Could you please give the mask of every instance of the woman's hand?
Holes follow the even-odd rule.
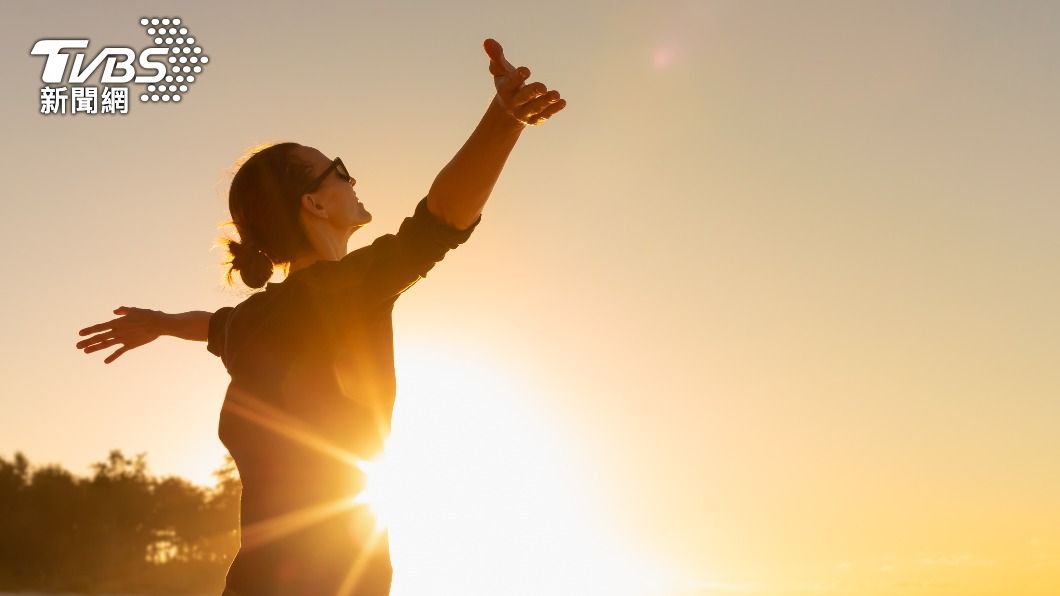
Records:
[[[162,335],[166,314],[159,311],[123,306],[113,310],[115,314],[124,315],[113,320],[91,326],[80,330],[78,335],[97,334],[76,344],[77,349],[83,349],[86,354],[118,344],[123,346],[111,354],[103,362],[109,364],[125,352],[148,343]]]
[[[489,38],[484,41],[484,48],[490,59],[489,69],[494,78],[498,100],[507,112],[522,125],[537,125],[565,107],[566,103],[555,90],[549,91],[543,83],[535,82],[524,86],[523,82],[529,77],[530,71],[526,66],[517,68],[505,59],[501,45],[495,39]]]

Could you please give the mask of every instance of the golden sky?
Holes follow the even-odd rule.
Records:
[[[568,106],[550,122],[523,132],[474,235],[398,301],[394,316],[399,392],[392,445],[403,475],[394,505],[395,595],[419,593],[415,580],[466,594],[790,595],[1054,595],[1060,593],[1060,310],[1060,174],[1060,5],[1044,2],[659,2],[195,3],[178,12],[212,60],[180,105],[132,104],[127,116],[41,116],[41,59],[28,54],[35,39],[84,36],[102,45],[144,46],[139,17],[174,10],[126,2],[5,5],[1,10],[5,200],[0,225],[9,271],[0,303],[6,316],[0,420],[0,456],[23,450],[33,463],[60,463],[81,474],[113,448],[147,453],[152,472],[208,481],[224,452],[215,431],[228,373],[204,345],[165,337],[108,365],[75,349],[78,329],[109,318],[120,304],[178,312],[237,304],[244,294],[222,285],[220,226],[227,218],[227,169],[249,146],[290,139],[344,158],[375,221],[352,237],[351,250],[397,228],[477,123],[494,93],[482,40],[497,38],[509,60],[566,97]],[[468,579],[465,566],[494,570]]]

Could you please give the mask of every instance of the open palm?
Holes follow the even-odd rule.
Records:
[[[161,313],[153,310],[121,306],[113,312],[123,316],[81,329],[78,335],[96,334],[77,343],[76,347],[87,354],[119,344],[123,345],[107,357],[103,362],[108,364],[129,350],[146,344],[158,338],[161,334]]]
[[[566,100],[561,98],[559,92],[555,90],[549,91],[543,83],[534,82],[524,86],[523,82],[530,76],[530,71],[526,66],[515,68],[504,56],[502,46],[495,39],[489,38],[484,41],[484,48],[490,60],[489,71],[493,75],[498,99],[507,112],[523,125],[536,125],[546,120],[566,106]]]

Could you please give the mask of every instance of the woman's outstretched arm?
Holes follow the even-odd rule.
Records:
[[[79,335],[96,334],[77,343],[76,347],[83,350],[86,354],[118,344],[123,345],[107,357],[103,362],[109,364],[126,351],[149,343],[163,334],[194,341],[207,341],[209,320],[213,313],[206,311],[192,311],[174,314],[148,309],[121,306],[113,312],[121,317],[81,329]]]
[[[526,126],[540,124],[567,105],[556,90],[550,91],[540,82],[523,85],[531,71],[525,67],[516,68],[504,58],[502,46],[492,38],[484,41],[484,48],[490,59],[489,69],[494,79],[496,94],[481,121],[457,154],[439,173],[428,194],[428,207],[433,214],[455,228],[461,230],[468,228],[479,216],[515,143]]]

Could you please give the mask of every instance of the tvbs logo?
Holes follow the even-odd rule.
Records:
[[[42,75],[42,81],[46,83],[83,83],[96,71],[105,59],[106,64],[100,80],[103,83],[126,83],[135,79],[135,83],[153,83],[164,79],[167,68],[163,58],[153,59],[154,57],[167,56],[170,52],[164,48],[147,48],[140,53],[138,61],[142,68],[155,70],[154,75],[137,75],[134,65],[136,54],[132,49],[123,47],[105,47],[86,68],[82,66],[86,55],[78,52],[74,56],[73,67],[67,80],[68,55],[63,50],[88,48],[89,39],[42,39],[37,41],[31,50],[31,55],[46,56],[45,64]],[[114,73],[120,69],[121,75]]]
[[[45,57],[41,78],[45,85],[41,90],[41,114],[67,114],[67,99],[71,100],[70,114],[123,114],[128,112],[128,87],[108,85],[125,83],[146,84],[146,90],[138,96],[142,102],[180,102],[209,60],[180,18],[144,18],[139,21],[155,44],[138,52],[128,47],[105,47],[89,59],[85,51],[91,41],[87,39],[39,39],[31,48],[30,55]],[[80,85],[99,71],[102,88]]]

